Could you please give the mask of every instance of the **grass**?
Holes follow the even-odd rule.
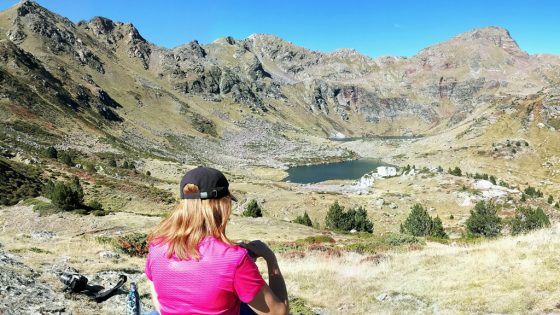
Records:
[[[290,297],[289,300],[290,309],[290,313],[296,315],[314,315],[316,314],[306,303],[303,299],[296,297]]]
[[[42,254],[52,254],[52,252],[48,250],[41,249],[41,248],[34,247],[30,247],[28,248],[18,248],[10,249],[9,252],[16,254],[20,254],[28,252],[30,252]]]
[[[560,250],[560,240],[556,236],[560,231],[560,225],[517,237],[505,237],[473,244],[444,245],[433,243],[426,245],[423,250],[412,250],[399,252],[389,251],[387,259],[373,261],[363,260],[364,256],[356,253],[347,253],[339,257],[326,255],[316,252],[297,259],[281,257],[280,264],[287,283],[291,283],[291,293],[306,300],[311,304],[324,306],[329,312],[338,313],[342,307],[347,314],[394,313],[431,313],[435,311],[446,314],[469,313],[542,313],[556,308],[560,291],[557,280],[560,275],[557,254]],[[384,293],[390,297],[386,300],[378,302],[377,297]]]
[[[33,198],[31,198],[23,201],[24,206],[25,205],[32,205],[33,207],[33,211],[38,212],[40,217],[41,216],[45,216],[53,214],[62,211],[59,209],[54,205],[52,203]]]
[[[396,250],[419,249],[424,243],[423,241],[413,236],[405,234],[389,233],[385,233],[381,235],[374,235],[368,238],[363,238],[356,241],[349,241],[343,248],[344,250],[363,254],[374,254],[391,250]]]

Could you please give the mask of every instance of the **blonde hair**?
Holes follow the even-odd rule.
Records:
[[[168,217],[160,222],[148,236],[148,243],[159,244],[164,243],[168,245],[167,256],[170,257],[174,255],[181,259],[193,259],[197,260],[201,257],[198,248],[201,241],[208,236],[212,236],[222,241],[227,244],[234,245],[226,236],[225,233],[226,225],[231,214],[231,200],[230,196],[226,196],[219,199],[182,199]],[[194,193],[199,192],[199,188],[193,184],[187,184],[183,189],[184,193]]]

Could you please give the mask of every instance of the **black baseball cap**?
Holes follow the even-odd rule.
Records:
[[[233,201],[238,201],[229,191],[229,183],[223,173],[213,168],[205,167],[197,167],[187,172],[183,177],[180,184],[180,195],[181,199],[218,199],[229,195]],[[195,193],[183,193],[183,187],[188,184],[193,184],[199,187],[199,192]]]

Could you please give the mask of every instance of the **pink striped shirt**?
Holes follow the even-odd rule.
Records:
[[[248,255],[247,250],[241,247],[228,245],[213,237],[206,237],[199,245],[201,257],[198,261],[192,260],[181,260],[174,256],[166,258],[167,244],[150,245],[149,253],[146,261],[145,272],[148,278],[153,282],[161,309],[161,315],[174,314],[239,314],[241,301],[246,303],[250,302],[266,283],[260,274],[256,265]]]

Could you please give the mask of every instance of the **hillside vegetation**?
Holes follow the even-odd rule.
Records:
[[[421,51],[416,56],[371,58],[347,49],[324,53],[303,48],[270,34],[255,34],[243,39],[221,38],[204,46],[195,40],[169,50],[146,41],[135,26],[101,17],[75,23],[31,1],[25,0],[0,13],[0,275],[0,287],[13,287],[20,295],[0,295],[0,312],[29,313],[122,314],[125,310],[124,299],[113,298],[97,305],[83,296],[64,296],[57,272],[77,271],[108,287],[122,273],[139,284],[145,309],[151,307],[143,269],[147,233],[176,205],[178,181],[185,172],[201,164],[223,169],[237,198],[227,234],[234,240],[263,239],[276,251],[290,292],[294,314],[463,313],[558,313],[560,186],[560,56],[526,54],[503,27],[487,27],[470,30]],[[372,172],[357,180],[332,180],[305,185],[285,181],[289,166],[334,162],[365,158],[379,159],[395,167],[394,177]]]

